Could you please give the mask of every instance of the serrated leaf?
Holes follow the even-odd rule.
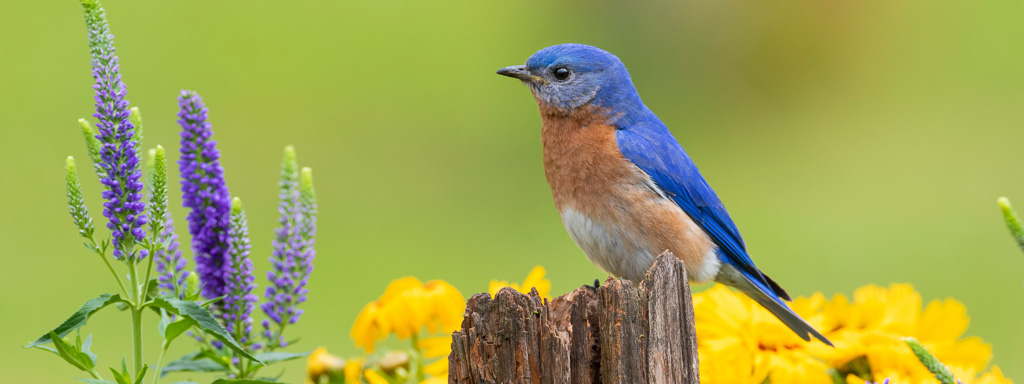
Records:
[[[51,339],[56,350],[59,356],[69,363],[83,371],[89,372],[94,367],[94,363],[90,356],[80,351],[75,347],[64,340],[53,332],[51,332]]]
[[[171,372],[217,372],[228,371],[228,369],[214,361],[204,357],[197,358],[200,353],[191,353],[185,355],[162,368],[161,377]]]
[[[254,356],[262,361],[263,361],[265,365],[268,365],[280,362],[301,358],[308,356],[311,352],[298,353],[280,352],[267,352],[265,353],[259,353]]]
[[[85,325],[90,316],[99,310],[113,303],[125,301],[119,295],[103,294],[86,302],[83,306],[60,325],[28,345],[24,348],[29,348],[52,342],[50,333],[54,333],[59,337],[65,337],[70,331],[75,330]]]
[[[117,384],[117,383],[113,381],[97,379],[85,378],[75,378],[76,380],[89,384]]]
[[[210,384],[278,384],[281,382],[274,381],[270,381],[251,379],[218,379]]]
[[[165,309],[169,312],[177,314],[190,321],[195,326],[219,340],[238,354],[258,363],[263,364],[260,360],[253,356],[242,348],[238,343],[214,317],[210,311],[197,305],[195,302],[166,297],[153,298],[153,305]]]

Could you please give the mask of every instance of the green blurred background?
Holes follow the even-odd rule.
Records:
[[[450,281],[468,295],[485,290],[490,279],[521,280],[536,263],[547,267],[555,296],[603,276],[571,242],[557,217],[542,171],[538,113],[527,88],[493,73],[501,66],[523,63],[534,50],[562,42],[589,43],[616,53],[627,65],[646,103],[667,123],[730,209],[760,267],[796,295],[846,293],[868,283],[912,282],[926,300],[953,297],[967,304],[972,321],[968,333],[993,343],[995,360],[1010,377],[1024,378],[1024,259],[1004,228],[994,200],[1004,194],[1024,207],[1024,22],[1024,3],[1010,0],[938,3],[923,1],[793,2],[709,1],[630,4],[588,1],[442,2],[414,1],[105,1],[132,104],[143,109],[146,147],[161,144],[177,152],[176,97],[180,88],[198,90],[208,103],[231,192],[246,201],[257,271],[265,271],[276,214],[276,185],[282,146],[295,144],[302,165],[314,167],[321,204],[317,262],[304,317],[288,334],[303,337],[296,350],[323,345],[342,357],[358,353],[347,333],[357,312],[392,279],[406,275]],[[104,266],[81,247],[64,206],[62,166],[67,154],[87,162],[75,120],[93,113],[86,30],[78,1],[0,2],[0,65],[5,143],[0,159],[0,247],[6,266],[1,288],[0,369],[9,382],[69,382],[77,372],[45,353],[20,348],[95,294],[113,290]],[[127,316],[106,310],[89,323],[102,364],[112,366],[129,347]],[[99,215],[99,184],[85,171],[85,187],[94,215]],[[284,379],[300,382],[304,363],[288,364]],[[172,190],[173,215],[183,224],[179,190]],[[147,353],[155,357],[157,335],[151,326]],[[184,353],[188,343],[178,343],[172,354]]]

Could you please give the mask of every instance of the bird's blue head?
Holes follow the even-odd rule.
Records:
[[[645,109],[623,63],[615,56],[599,48],[581,44],[562,44],[545,48],[533,54],[524,65],[511,66],[500,69],[498,74],[519,79],[530,87],[541,108],[554,112],[570,113],[581,107],[592,105],[604,108],[613,114],[628,113],[630,109]]]

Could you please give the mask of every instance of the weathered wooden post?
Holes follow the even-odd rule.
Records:
[[[449,357],[449,384],[520,383],[543,384],[649,383],[672,384],[699,384],[697,345],[691,297],[684,264],[670,253],[666,252],[659,256],[638,288],[628,280],[610,279],[600,288],[585,286],[543,304],[535,290],[527,296],[508,288],[502,289],[493,299],[487,294],[474,295],[469,301],[461,329],[453,334],[452,353]]]

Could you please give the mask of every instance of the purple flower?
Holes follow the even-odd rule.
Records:
[[[240,199],[236,197],[232,201],[231,224],[229,232],[229,259],[225,269],[229,270],[229,276],[226,286],[226,295],[223,300],[223,311],[221,315],[229,333],[243,345],[248,343],[252,328],[253,321],[251,314],[258,297],[252,293],[255,288],[253,273],[253,264],[249,257],[251,246],[249,236],[246,216]]]
[[[179,97],[179,123],[182,127],[179,165],[183,198],[183,206],[192,209],[187,217],[192,238],[192,246],[196,264],[196,270],[203,284],[203,296],[210,299],[227,294],[227,281],[230,277],[229,252],[228,244],[230,221],[231,200],[219,160],[220,154],[212,137],[213,133],[211,125],[207,120],[208,111],[199,95],[191,91],[182,91]]]
[[[141,260],[148,253],[143,249],[135,256],[134,249],[136,242],[142,240],[146,234],[142,226],[148,222],[143,212],[145,204],[142,200],[143,185],[137,148],[136,128],[129,119],[129,102],[125,99],[126,87],[122,80],[116,53],[103,8],[94,2],[85,2],[84,6],[90,44],[92,73],[94,80],[95,100],[98,136],[100,167],[102,171],[101,183],[107,188],[102,194],[105,200],[103,214],[108,220],[107,227],[112,231],[115,259],[127,258]]]
[[[276,238],[273,244],[274,249],[271,258],[272,270],[267,273],[270,284],[267,288],[264,295],[267,300],[261,307],[269,319],[262,322],[268,349],[286,345],[282,333],[284,325],[296,323],[303,311],[296,307],[306,300],[308,279],[313,269],[314,249],[314,238],[316,230],[316,205],[311,172],[308,168],[303,169],[301,183],[294,149],[290,145],[285,151],[279,197],[280,226],[276,231]],[[272,329],[272,323],[278,325],[276,333]]]
[[[187,263],[179,247],[178,237],[174,232],[174,225],[170,212],[166,212],[163,229],[157,239],[158,242],[166,243],[168,247],[158,249],[156,253],[156,258],[159,285],[157,286],[165,293],[169,295],[176,295],[179,299],[183,299],[185,295],[184,286],[190,271],[184,269]]]

